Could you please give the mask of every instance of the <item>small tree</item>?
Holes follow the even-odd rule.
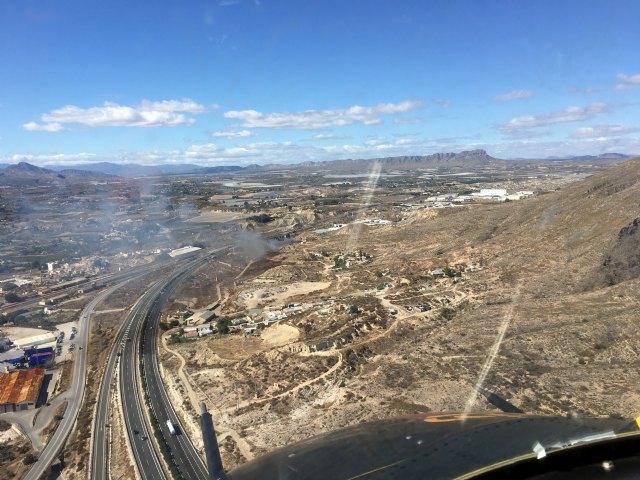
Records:
[[[15,283],[11,282],[6,282],[1,285],[3,291],[8,292],[17,288],[17,286]]]
[[[217,324],[217,329],[219,333],[224,334],[228,334],[229,332],[229,324],[228,326],[229,321],[225,319],[218,319]]]
[[[346,267],[346,261],[345,259],[338,256],[337,255],[334,259],[334,268],[337,269],[345,269]]]
[[[21,301],[21,299],[15,292],[11,291],[12,292],[7,292],[4,296],[6,302],[11,303],[16,303]]]
[[[353,315],[359,313],[359,310],[357,306],[355,305],[351,305],[349,308],[349,313]]]

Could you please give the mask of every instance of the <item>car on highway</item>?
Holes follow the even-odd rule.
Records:
[[[172,420],[167,420],[166,423],[169,431],[172,436],[178,435],[174,425],[171,421]]]

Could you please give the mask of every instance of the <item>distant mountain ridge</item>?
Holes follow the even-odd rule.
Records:
[[[68,179],[73,180],[90,178],[96,180],[103,180],[106,178],[114,178],[114,176],[100,172],[94,172],[85,170],[69,169],[58,171],[36,166],[27,162],[20,162],[0,169],[0,181],[4,180],[7,181],[15,180],[22,181],[26,180],[38,182],[42,179],[51,180],[58,182],[63,182]]]
[[[469,166],[482,164],[497,163],[503,163],[507,161],[490,156],[485,150],[477,149],[478,150],[464,151],[458,153],[450,152],[437,153],[428,155],[420,155],[388,157],[365,159],[354,159],[319,161],[310,161],[298,163],[294,167],[305,169],[320,168],[331,168],[336,170],[364,168],[375,162],[381,163],[382,169],[431,167],[446,166],[461,166],[465,165]],[[273,164],[269,164],[259,167],[266,170],[279,169],[285,167],[292,167],[293,165]]]
[[[574,160],[578,161],[593,160],[623,160],[632,158],[636,155],[630,155],[619,153],[611,152],[595,155],[570,156],[562,157],[547,157],[546,160]]]
[[[138,164],[119,164],[108,162],[96,162],[98,163],[83,164],[68,166],[60,166],[54,165],[50,167],[54,171],[62,171],[66,169],[73,169],[105,173],[113,175],[128,177],[166,175],[195,174],[201,174],[225,172],[233,172],[243,170],[245,167],[233,166],[225,166],[205,167],[193,164],[144,165]]]
[[[347,159],[316,161],[308,161],[292,164],[284,164],[278,163],[261,165],[253,164],[245,167],[229,165],[206,167],[195,164],[144,165],[131,163],[120,164],[109,162],[103,162],[69,165],[52,165],[47,168],[37,167],[23,161],[16,165],[0,164],[0,175],[4,172],[22,175],[36,174],[38,168],[40,172],[57,173],[73,172],[77,174],[81,172],[129,177],[176,175],[230,173],[245,171],[255,172],[296,168],[303,170],[323,169],[344,170],[360,170],[368,168],[373,162],[380,162],[382,169],[404,169],[450,167],[471,167],[491,164],[504,166],[510,162],[527,161],[555,162],[560,161],[601,161],[614,163],[631,158],[634,156],[614,152],[594,155],[559,157],[548,157],[544,159],[501,159],[492,156],[482,149],[457,152],[444,152],[427,155],[414,155],[361,159]]]
[[[25,162],[20,162],[17,164],[10,165],[3,169],[3,173],[11,175],[34,175],[51,174],[55,174],[55,172],[51,170],[33,165],[29,163]]]

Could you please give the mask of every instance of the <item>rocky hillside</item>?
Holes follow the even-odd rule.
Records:
[[[611,250],[607,255],[602,265],[602,275],[604,283],[608,285],[614,285],[624,281],[640,277],[640,218],[636,218],[627,226],[620,230],[617,240]]]
[[[452,378],[461,389],[470,392],[502,324],[509,326],[484,386],[528,413],[607,415],[635,416],[640,408],[636,372],[640,365],[640,337],[637,331],[640,279],[638,272],[638,219],[640,215],[640,159],[633,159],[551,193],[516,202],[417,212],[397,225],[361,230],[358,246],[375,258],[360,275],[354,268],[330,295],[362,290],[372,284],[371,272],[381,271],[396,279],[407,279],[410,287],[395,287],[409,299],[419,294],[430,269],[459,264],[480,265],[478,271],[464,273],[464,282],[455,288],[467,297],[466,305],[453,311],[445,323],[412,322],[413,332],[382,345],[368,345],[376,354],[383,355],[385,350],[406,352],[412,371],[429,371],[428,379],[411,378],[406,400],[438,409],[457,410],[465,407],[459,396],[450,396],[443,405],[434,392]],[[309,249],[340,252],[352,233],[346,228],[306,245]],[[373,380],[360,379],[369,396],[380,387]],[[446,356],[435,351],[446,345]],[[379,372],[394,366],[391,362]]]
[[[308,169],[329,168],[333,171],[364,171],[370,168],[373,163],[380,163],[383,170],[422,168],[432,168],[441,167],[486,165],[493,164],[503,164],[507,161],[494,158],[484,150],[473,150],[456,153],[451,152],[426,155],[403,156],[365,159],[354,159],[323,161],[316,162],[310,161],[296,164],[296,169]],[[262,169],[280,169],[284,165],[275,164],[256,167]]]
[[[496,263],[516,276],[526,276],[541,277],[539,282],[531,287],[541,294],[545,291],[574,291],[587,289],[603,284],[599,279],[605,274],[602,269],[607,256],[618,240],[618,233],[640,215],[640,159],[633,159],[556,192],[536,197],[516,205],[502,205],[477,210],[478,226],[484,225],[476,243],[482,244],[488,255],[495,256]]]

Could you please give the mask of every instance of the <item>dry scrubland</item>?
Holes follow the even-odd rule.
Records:
[[[17,428],[12,427],[10,423],[0,419],[0,461],[3,465],[0,471],[0,480],[8,480],[21,477],[28,468],[24,461],[26,455],[33,455],[33,450],[28,440],[21,434]]]
[[[185,389],[191,392],[191,401],[205,399],[213,412],[224,458],[228,468],[276,447],[325,431],[371,419],[416,412],[464,409],[485,358],[503,322],[509,322],[506,336],[483,387],[529,413],[634,416],[640,412],[638,311],[640,233],[632,222],[640,216],[640,160],[633,160],[558,191],[516,203],[477,205],[426,213],[418,211],[394,226],[347,228],[322,237],[309,234],[246,270],[229,298],[228,307],[296,301],[314,304],[308,311],[287,319],[284,326],[268,327],[261,338],[235,336],[213,337],[171,347],[184,363],[167,354],[167,377],[187,374],[190,385],[180,386],[192,429],[194,413]],[[334,256],[343,253],[349,243],[373,257],[343,270],[333,270]],[[474,265],[478,269],[464,272],[461,280],[430,278],[431,269],[459,264]],[[314,353],[313,347],[329,339],[337,345]],[[480,398],[475,409],[494,408]],[[389,282],[394,286],[377,292],[380,282]],[[341,343],[340,339],[355,332],[352,343]],[[406,309],[427,304],[431,310]],[[303,290],[286,286],[304,284]]]

